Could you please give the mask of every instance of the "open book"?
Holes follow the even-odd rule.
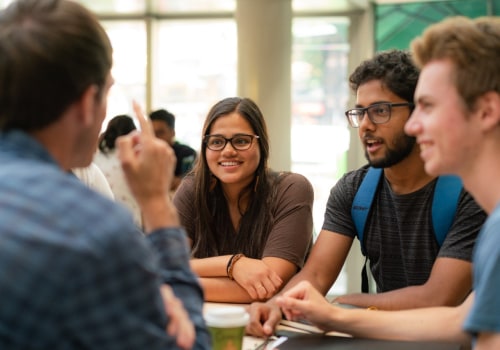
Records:
[[[291,333],[322,334],[338,336],[347,337],[353,337],[350,335],[345,333],[335,332],[334,331],[325,333],[324,331],[311,324],[306,321],[291,321],[283,319],[278,326],[276,333],[279,334]]]

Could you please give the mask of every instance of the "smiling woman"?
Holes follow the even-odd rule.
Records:
[[[312,214],[313,192],[312,186],[306,178],[298,174],[271,171],[268,167],[269,141],[264,119],[258,106],[251,99],[235,97],[224,99],[215,104],[209,112],[204,123],[200,156],[192,174],[185,178],[174,198],[182,223],[186,227],[192,250],[191,266],[201,279],[207,301],[234,302],[247,302],[267,299],[273,296],[303,265],[312,240]]]

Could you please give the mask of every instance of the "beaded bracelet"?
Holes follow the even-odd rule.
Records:
[[[237,255],[235,254],[230,257],[226,266],[226,273],[228,277],[229,275],[229,269],[232,263],[233,258]]]
[[[227,275],[229,279],[234,280],[233,275],[233,269],[235,264],[240,258],[244,257],[244,254],[239,253],[234,255],[229,259],[227,267]]]

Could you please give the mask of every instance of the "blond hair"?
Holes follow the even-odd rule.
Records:
[[[483,17],[475,19],[471,19],[464,17],[451,17],[429,27],[425,30],[421,36],[413,40],[411,44],[411,49],[415,63],[421,68],[428,63],[434,60],[450,60],[455,68],[452,80],[465,105],[469,110],[473,110],[478,97],[489,91],[500,93],[500,70],[499,66],[500,42],[500,17]]]

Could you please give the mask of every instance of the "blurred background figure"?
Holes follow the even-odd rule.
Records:
[[[182,179],[192,168],[197,156],[197,154],[195,150],[189,146],[181,143],[175,140],[175,115],[164,109],[159,109],[150,113],[150,118],[153,124],[155,135],[169,144],[173,148],[177,160],[175,172],[175,177],[172,183],[171,191],[175,191],[178,187]]]
[[[114,200],[114,195],[107,180],[105,176],[98,166],[94,163],[92,163],[86,167],[75,168],[71,169],[71,172],[84,183],[89,187],[109,198]]]
[[[142,228],[142,217],[140,209],[128,186],[116,152],[115,144],[116,140],[119,136],[126,135],[137,129],[132,118],[127,115],[118,115],[111,119],[107,126],[106,130],[100,135],[98,143],[98,151],[94,158],[95,164],[100,168],[108,182],[115,199],[119,203],[123,204],[126,208],[130,210],[137,225]]]

